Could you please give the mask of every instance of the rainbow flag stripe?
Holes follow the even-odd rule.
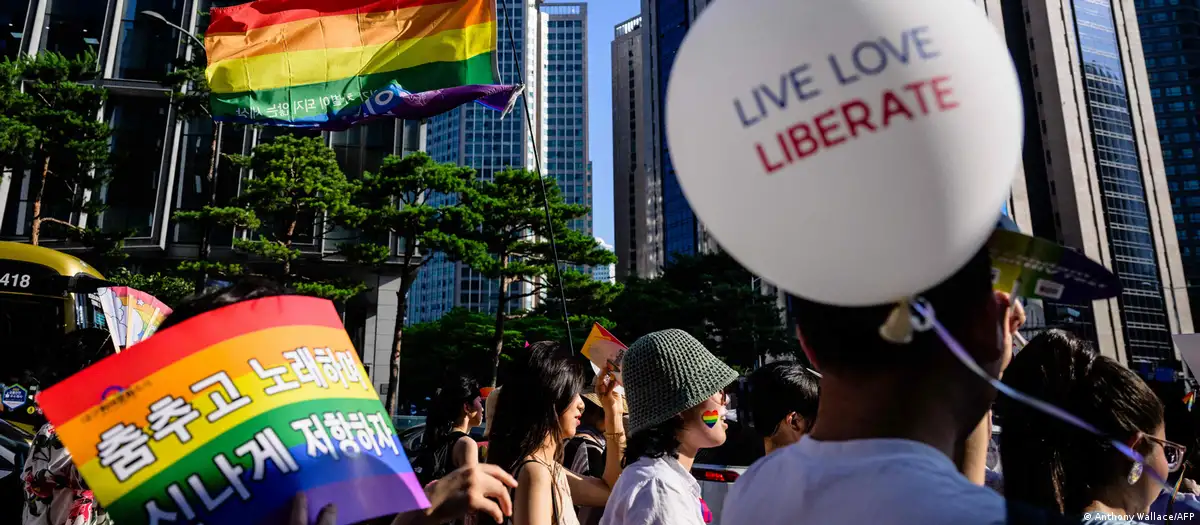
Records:
[[[393,428],[331,303],[308,297],[273,297],[240,303],[199,316],[159,333],[123,353],[109,357],[43,393],[37,398],[88,484],[117,523],[153,523],[156,513],[175,513],[190,522],[221,523],[285,523],[293,497],[304,491],[314,514],[327,503],[339,504],[339,518],[352,522],[429,506]]]
[[[407,93],[421,93],[465,86],[496,84],[497,21],[494,0],[259,0],[247,4],[213,9],[205,41],[209,63],[206,73],[212,96],[213,115],[216,120],[257,121],[300,126],[372,116],[363,105],[379,92],[395,86]]]

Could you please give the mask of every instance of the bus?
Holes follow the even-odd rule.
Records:
[[[0,418],[22,428],[33,430],[42,418],[32,399],[39,388],[35,374],[54,359],[50,355],[68,333],[83,329],[106,329],[106,323],[96,295],[98,288],[109,285],[97,270],[78,258],[51,249],[19,243],[0,241]]]

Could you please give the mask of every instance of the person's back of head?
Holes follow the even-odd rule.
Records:
[[[512,473],[524,459],[546,443],[547,436],[553,436],[558,444],[570,436],[564,435],[560,425],[560,415],[578,402],[584,381],[582,372],[577,364],[561,357],[562,353],[556,342],[541,342],[531,345],[528,357],[515,367],[498,400],[489,436],[488,461]]]
[[[771,363],[755,371],[749,377],[750,392],[749,406],[755,430],[774,449],[793,443],[809,430],[816,421],[820,389],[818,376],[801,365],[791,361]]]
[[[994,389],[968,371],[954,356],[934,330],[913,330],[911,341],[899,344],[881,337],[881,328],[897,308],[895,303],[868,307],[833,306],[792,296],[792,311],[804,351],[823,376],[823,387],[845,385],[836,401],[854,403],[875,401],[882,393],[859,387],[877,383],[887,390],[888,395],[914,410],[943,410],[935,404],[946,402],[963,425],[973,427],[987,410],[995,395]],[[991,263],[985,248],[981,250],[948,279],[919,295],[933,310],[937,319],[982,368],[997,376],[1010,352],[1001,348],[1001,321],[1006,313],[998,306],[992,286]],[[848,400],[846,396],[862,398]]]
[[[227,306],[245,301],[267,297],[286,295],[290,293],[286,288],[271,280],[259,277],[250,276],[242,278],[229,286],[209,291],[198,296],[190,297],[174,307],[173,311],[157,329],[161,331],[181,323],[196,316]]]
[[[464,376],[456,376],[445,381],[444,385],[436,390],[426,417],[423,441],[425,445],[433,445],[450,434],[456,423],[460,422],[464,416],[469,417],[477,412],[481,412],[483,407],[476,407],[480,394],[480,389],[477,381],[472,378]]]
[[[1074,428],[1037,410],[1005,397],[996,406],[1003,420],[1000,448],[1002,470],[1006,479],[1005,496],[1009,499],[1069,514],[1078,514],[1103,495],[1124,492],[1147,507],[1157,492],[1157,485],[1146,476],[1139,480],[1130,476],[1134,464],[1113,447],[1108,440]],[[1163,406],[1151,390],[1136,374],[1113,359],[1098,354],[1088,342],[1066,331],[1050,329],[1031,340],[1014,359],[1005,372],[1004,382],[1017,390],[1057,406],[1078,417],[1118,440],[1130,444],[1144,454],[1162,454],[1161,449],[1138,436],[1162,430]],[[1145,508],[1125,508],[1129,513],[1145,512]]]

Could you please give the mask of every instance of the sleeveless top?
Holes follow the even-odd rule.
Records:
[[[521,463],[513,473],[514,478],[519,478],[520,471],[526,464],[537,463],[547,467],[552,473],[554,478],[551,485],[552,519],[553,525],[581,525],[575,512],[565,468],[557,462],[549,465],[533,459],[527,459]],[[515,500],[515,489],[512,489],[512,496]],[[506,523],[512,524],[511,519],[506,519]]]
[[[436,443],[426,443],[413,462],[413,469],[422,485],[427,485],[435,480],[440,479],[456,469],[453,460],[453,449],[458,440],[469,435],[458,431],[453,431]]]

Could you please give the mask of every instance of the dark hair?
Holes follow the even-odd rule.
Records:
[[[749,407],[757,434],[765,438],[770,438],[787,415],[794,412],[801,416],[810,425],[816,421],[819,395],[819,380],[811,371],[793,361],[771,363],[753,372],[749,377]]]
[[[806,351],[822,372],[863,372],[928,370],[933,359],[947,354],[934,331],[914,333],[913,343],[901,347],[883,340],[878,333],[896,304],[867,307],[849,307],[828,305],[793,296],[790,298],[792,313],[803,338]],[[936,312],[938,320],[969,350],[976,336],[971,331],[994,301],[991,279],[991,264],[986,249],[982,249],[956,273],[945,281],[920,295],[929,302]]]
[[[685,425],[681,414],[676,414],[671,418],[632,434],[627,443],[622,466],[628,466],[643,457],[652,458],[660,458],[665,457],[678,458],[678,450],[680,446],[679,435]]]
[[[453,378],[446,382],[444,386],[436,390],[426,416],[423,440],[426,449],[434,446],[450,434],[456,421],[463,416],[463,405],[472,402],[480,396],[480,389],[477,381],[468,377],[461,376]]]
[[[583,390],[583,375],[577,363],[558,357],[558,344],[553,342],[539,342],[531,345],[528,357],[513,370],[513,374],[503,387],[502,394],[498,400],[489,438],[488,461],[513,474],[524,459],[543,445],[547,436],[552,434],[560,445],[556,455],[562,455],[561,444],[563,439],[559,425],[559,417]]]
[[[1016,356],[1005,372],[1004,382],[1016,389],[1061,408],[1097,427],[1101,431],[1120,441],[1129,441],[1139,432],[1151,433],[1163,422],[1163,405],[1147,385],[1136,374],[1113,359],[1098,354],[1088,342],[1066,331],[1050,330],[1037,336]],[[1000,446],[1002,469],[1006,478],[1019,483],[1005,483],[1005,496],[1010,499],[1068,514],[1081,513],[1102,491],[1127,477],[1133,463],[1112,447],[1108,440],[1067,426],[1055,418],[1003,397],[996,406],[1003,423]]]
[[[237,303],[244,301],[266,297],[286,295],[290,292],[276,282],[264,278],[251,276],[242,278],[233,284],[229,286],[207,292],[201,295],[187,298],[175,307],[172,312],[159,327],[160,331],[181,323],[193,317]]]

